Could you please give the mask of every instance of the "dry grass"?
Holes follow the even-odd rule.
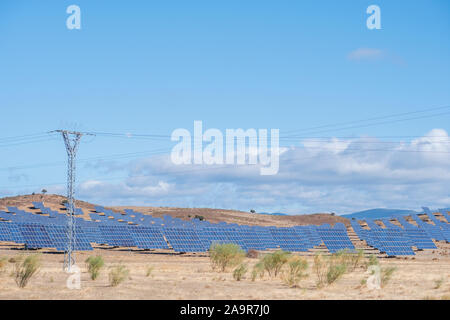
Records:
[[[300,282],[301,289],[293,289],[283,283],[280,278],[256,277],[254,282],[249,275],[237,282],[233,277],[231,272],[219,274],[211,270],[209,258],[205,256],[158,254],[117,250],[105,250],[97,249],[93,252],[76,253],[76,261],[83,263],[90,255],[102,255],[106,263],[104,267],[108,269],[122,262],[129,270],[132,278],[115,287],[111,287],[107,272],[100,274],[96,281],[92,281],[86,269],[82,267],[81,290],[71,290],[66,288],[67,275],[62,269],[63,255],[53,254],[41,254],[41,270],[29,283],[25,289],[18,288],[8,271],[0,274],[0,299],[222,299],[226,300],[237,299],[406,299],[422,299],[427,296],[442,299],[450,297],[450,256],[439,256],[439,260],[433,261],[434,256],[426,253],[419,253],[415,260],[393,259],[379,259],[381,268],[395,267],[396,270],[388,285],[379,290],[369,290],[366,286],[361,284],[361,279],[367,279],[368,273],[361,268],[346,274],[333,285],[318,289],[316,285],[316,276],[312,269],[314,257],[304,257],[310,266],[309,276]],[[0,249],[0,257],[16,258],[20,255],[20,251]],[[439,289],[435,289],[436,274],[440,275],[446,280]],[[246,258],[244,262],[248,264],[250,273],[257,260]],[[150,278],[146,276],[146,270],[150,264],[153,268]]]

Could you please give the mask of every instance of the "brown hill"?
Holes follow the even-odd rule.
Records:
[[[249,225],[278,226],[307,225],[310,224],[318,225],[326,223],[334,225],[339,222],[349,225],[350,221],[345,218],[329,214],[321,213],[302,215],[276,216],[261,214],[257,214],[235,210],[200,208],[151,207],[122,206],[118,207],[112,207],[102,204],[105,208],[121,212],[125,209],[133,209],[144,214],[149,214],[156,217],[161,217],[164,215],[169,215],[186,220],[192,219],[196,216],[202,216],[208,221],[213,223],[222,221],[230,223],[235,223]],[[12,197],[0,198],[0,210],[6,210],[6,206],[14,206],[20,209],[32,212],[37,212],[32,207],[32,201],[43,202],[45,206],[61,211],[64,206],[62,202],[67,199],[65,196],[50,194],[47,195],[39,194],[33,195],[24,195]],[[83,209],[85,218],[89,218],[88,213],[92,211],[95,205],[84,201],[76,200],[76,207]]]

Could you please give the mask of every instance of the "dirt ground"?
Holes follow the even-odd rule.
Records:
[[[420,252],[413,258],[403,258],[379,259],[382,267],[393,266],[397,268],[391,279],[384,288],[370,290],[360,282],[369,277],[369,273],[361,268],[345,275],[336,283],[321,289],[316,287],[316,277],[312,269],[312,256],[305,257],[309,262],[308,277],[301,281],[299,288],[290,288],[279,278],[272,279],[268,277],[251,281],[249,274],[239,282],[233,279],[231,272],[223,273],[213,272],[207,256],[180,255],[164,253],[153,253],[142,251],[114,250],[96,249],[92,252],[76,253],[77,264],[81,269],[81,289],[67,289],[66,284],[68,276],[62,269],[63,263],[63,254],[41,253],[42,268],[23,290],[17,286],[13,277],[13,263],[7,262],[0,274],[0,299],[175,299],[198,299],[202,300],[215,299],[294,299],[298,300],[305,299],[450,299],[450,256],[444,253],[448,251],[448,243],[443,250]],[[102,255],[106,264],[97,280],[93,281],[89,278],[84,261],[89,255]],[[130,271],[128,279],[117,287],[110,286],[108,277],[109,269],[120,263],[124,264]],[[0,257],[9,259],[25,253],[20,250],[12,250],[3,246],[0,250]],[[258,260],[247,258],[246,262],[252,267]],[[147,276],[148,268],[152,268],[151,274]]]

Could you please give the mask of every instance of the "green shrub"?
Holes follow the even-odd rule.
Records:
[[[269,276],[274,277],[276,277],[280,271],[283,266],[287,263],[290,257],[290,253],[282,250],[278,250],[272,253],[268,254],[267,254],[262,258],[262,262],[264,267],[264,270],[268,272]]]
[[[360,249],[361,250],[357,250],[357,252],[351,253],[351,256],[349,266],[350,271],[354,271],[362,262],[364,258],[364,251]]]
[[[15,259],[14,271],[13,273],[16,283],[20,288],[24,288],[28,283],[31,278],[38,272],[41,266],[40,257],[39,255],[31,255],[24,257],[19,257]]]
[[[85,261],[92,280],[96,280],[96,279],[100,273],[101,268],[104,266],[104,262],[102,256],[90,256]]]
[[[287,269],[284,273],[283,278],[283,280],[288,286],[293,287],[297,287],[300,281],[307,276],[304,272],[307,270],[308,266],[307,261],[297,256],[295,256],[290,259],[287,264]]]
[[[319,254],[314,257],[314,262],[313,269],[315,274],[317,278],[316,283],[318,287],[322,287],[326,284],[331,284],[335,282],[344,275],[347,271],[351,261],[349,253],[344,251],[340,251],[335,253],[328,257],[325,257]]]
[[[326,258],[324,257],[320,254],[315,254],[314,259],[313,270],[316,275],[317,278],[316,283],[318,287],[322,287],[326,282],[327,276],[327,268],[328,270]]]
[[[368,258],[366,262],[365,261],[365,265],[366,271],[370,266],[375,265],[379,265],[379,262],[377,256],[373,254],[370,254]]]
[[[109,274],[109,279],[110,285],[114,287],[126,280],[129,275],[129,271],[125,266],[121,264],[112,268]]]
[[[387,267],[381,269],[381,287],[383,287],[387,285],[387,284],[390,280],[393,274],[396,269],[395,267]]]
[[[153,266],[148,266],[146,272],[146,277],[149,277],[151,274],[154,268]]]
[[[346,250],[341,250],[331,255],[328,260],[327,277],[327,284],[331,284],[335,282],[340,278],[347,272],[349,264],[350,258],[350,253]]]
[[[435,285],[434,289],[439,289],[442,285],[444,282],[444,277],[441,277],[441,278],[434,281]]]
[[[245,252],[238,245],[231,243],[225,244],[213,244],[210,249],[210,258],[212,265],[212,269],[217,269],[222,272],[226,271],[228,267],[233,267],[241,263],[245,257]]]
[[[355,252],[353,252],[348,249],[343,249],[345,250],[340,250],[333,255],[335,257],[333,258],[337,264],[340,264],[345,265],[347,269],[347,271],[351,272],[355,270],[364,258],[364,251],[362,250],[358,250]]]
[[[240,264],[233,272],[233,277],[236,281],[240,281],[246,273],[248,269],[246,264]]]
[[[255,281],[257,277],[263,278],[264,274],[264,265],[261,260],[260,262],[256,263],[253,268],[252,271],[251,276],[251,280],[254,281]]]
[[[334,264],[333,263],[328,266],[327,275],[327,284],[331,284],[335,282],[344,275],[347,270],[347,267],[344,263]]]

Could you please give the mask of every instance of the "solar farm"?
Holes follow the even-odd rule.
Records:
[[[191,266],[183,270],[184,278],[193,278],[188,270],[202,270],[208,275],[208,251],[214,243],[233,243],[239,245],[245,252],[256,251],[262,254],[282,250],[311,259],[316,254],[330,255],[345,249],[352,253],[362,249],[365,255],[375,255],[388,264],[401,264],[405,261],[417,268],[423,263],[431,263],[448,277],[450,240],[450,217],[448,208],[435,210],[424,208],[421,214],[406,216],[394,216],[377,220],[367,219],[331,223],[285,226],[246,224],[240,224],[222,221],[212,222],[195,218],[183,219],[167,214],[155,216],[132,209],[113,210],[100,206],[94,206],[90,209],[76,207],[75,214],[76,235],[74,249],[77,262],[82,264],[86,257],[95,254],[105,255],[116,261],[125,261],[142,266],[148,264],[171,265],[176,268],[187,263]],[[33,252],[39,252],[52,261],[51,269],[60,271],[67,242],[67,209],[64,204],[48,206],[42,201],[34,201],[24,206],[7,206],[0,211],[0,235],[1,255],[14,255]],[[202,298],[203,292],[193,297]],[[439,262],[445,259],[445,267]],[[219,294],[218,299],[227,297]]]
[[[442,219],[438,219],[427,207],[422,215],[426,220],[417,215],[386,218],[376,221],[369,219],[351,221],[351,226],[347,228],[343,223],[336,223],[333,227],[329,224],[285,227],[240,225],[226,222],[214,223],[197,219],[185,220],[166,215],[161,218],[143,214],[127,208],[123,213],[97,206],[88,214],[90,219],[82,218],[83,210],[77,207],[75,211],[76,239],[74,251],[90,251],[94,246],[131,248],[145,250],[163,250],[176,253],[207,253],[213,243],[235,243],[245,251],[252,250],[264,251],[281,249],[292,252],[307,253],[317,249],[330,253],[334,253],[344,249],[352,250],[362,248],[387,257],[414,256],[416,251],[437,249],[435,241],[450,242],[450,219],[447,209],[441,209],[437,211]],[[0,241],[22,244],[24,249],[52,249],[63,253],[66,246],[66,233],[67,217],[64,206],[57,211],[51,209],[40,202],[33,202],[30,206],[36,213],[29,212],[15,207],[7,207],[7,211],[0,211]]]

